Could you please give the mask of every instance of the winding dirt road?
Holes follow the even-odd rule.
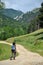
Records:
[[[7,59],[9,60],[0,61],[0,65],[43,65],[43,57],[36,53],[31,52],[27,50],[22,46],[20,45],[15,46],[17,47],[17,52],[18,50],[19,56],[15,58],[17,59],[15,60],[11,60]],[[0,43],[8,44],[10,45],[12,44],[4,41],[0,41]]]

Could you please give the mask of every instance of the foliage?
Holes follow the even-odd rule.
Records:
[[[27,49],[33,52],[36,52],[43,56],[43,37],[42,39],[43,35],[43,29],[41,30],[42,29],[39,30],[29,34],[17,37],[14,38],[14,42],[15,40],[17,44],[21,44],[22,45]],[[8,40],[7,39],[7,41],[8,41]]]
[[[11,50],[10,47],[11,49],[10,45],[5,44],[1,44],[0,42],[0,60],[2,60],[10,58],[11,52]]]
[[[4,9],[5,7],[5,3],[4,2],[0,2],[0,9]]]
[[[18,10],[16,10],[9,8],[10,9],[4,8],[6,9],[0,9],[0,12],[4,13],[2,14],[4,15],[11,18],[15,19],[21,15],[23,14],[23,12]]]
[[[11,46],[7,44],[0,43],[0,61],[3,60],[10,59],[11,53]],[[18,56],[18,53],[15,55]]]
[[[42,2],[40,10],[40,14],[38,18],[39,18],[40,27],[43,28],[43,4]]]
[[[30,12],[28,12],[23,14],[23,12],[20,11],[14,10],[13,9],[0,9],[0,40],[6,40],[7,38],[10,38],[10,37],[20,36],[20,35],[26,34],[32,32],[36,30],[39,29],[39,19],[38,19],[38,15],[39,15],[39,8],[36,9]],[[17,15],[19,16],[20,19],[17,20],[17,19],[13,19],[18,16]],[[41,20],[42,20],[43,15],[39,16],[39,17],[41,17]],[[41,10],[40,11],[42,11],[42,8],[40,8]],[[40,25],[41,26],[43,27],[42,25]],[[21,14],[22,16],[20,16]],[[9,13],[9,14],[8,14]],[[15,13],[15,14],[14,13]],[[14,14],[14,15],[13,14]],[[23,15],[22,14],[23,14]],[[21,18],[20,17],[21,17]],[[42,24],[42,23],[41,23]]]
[[[12,37],[24,34],[25,33],[22,27],[19,22],[13,19],[6,16],[2,14],[0,14],[0,39],[4,40],[10,37]]]
[[[41,28],[43,28],[43,2],[41,5],[41,9],[40,7],[39,12],[38,16],[37,16],[32,20],[31,20],[29,25],[28,26],[27,32],[30,33],[28,32],[32,32]]]

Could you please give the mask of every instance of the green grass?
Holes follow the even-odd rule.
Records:
[[[11,46],[7,44],[0,43],[0,61],[3,60],[10,59],[11,53]],[[18,56],[18,53],[17,54]]]
[[[38,30],[32,33],[25,35],[17,37],[16,37],[12,40],[16,41],[16,43],[24,46],[27,50],[38,53],[43,56],[43,29],[39,29],[41,30]],[[7,41],[9,42],[9,38]],[[11,38],[10,37],[10,39],[11,39]],[[11,42],[11,41],[10,40],[10,42]]]
[[[30,51],[39,53],[39,54],[43,56],[43,39],[40,38],[43,37],[43,29],[41,29],[39,30],[34,32],[30,34],[28,34],[24,36],[16,38],[13,39],[17,42],[15,43],[17,43],[22,45],[27,49]],[[42,34],[41,35],[41,33],[42,33]],[[36,35],[36,36],[35,37],[35,35]]]

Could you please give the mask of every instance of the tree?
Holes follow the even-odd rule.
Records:
[[[0,9],[4,9],[5,7],[5,3],[4,2],[0,2]]]
[[[39,9],[40,12],[39,19],[40,23],[39,21],[40,24],[40,27],[43,28],[43,4],[42,2],[40,10]]]
[[[28,27],[27,33],[30,33],[36,30],[37,30],[38,26],[37,28],[37,18],[36,18],[32,20],[31,20]]]

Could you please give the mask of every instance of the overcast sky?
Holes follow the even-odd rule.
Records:
[[[20,10],[24,12],[30,11],[34,9],[35,8],[41,7],[40,6],[43,1],[43,0],[1,0],[5,2],[7,8],[14,8],[12,9]]]

